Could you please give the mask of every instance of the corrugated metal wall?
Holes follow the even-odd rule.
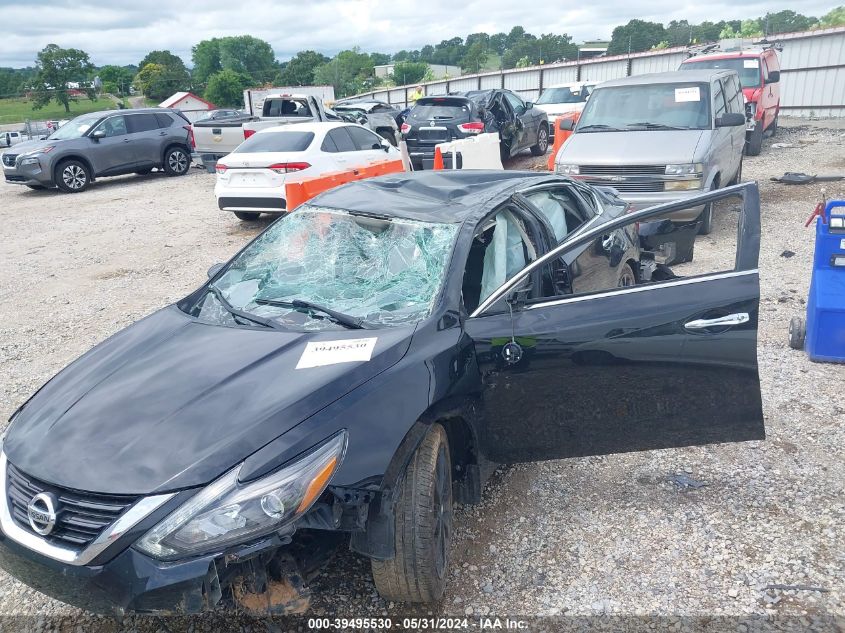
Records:
[[[784,115],[803,117],[845,117],[845,28],[821,30],[813,35],[801,37],[785,37],[780,40],[784,47],[780,55],[782,71],[781,84],[781,102]]]
[[[769,40],[782,42],[783,48],[780,57],[782,66],[781,101],[784,116],[845,117],[845,26],[817,31],[770,36]],[[424,84],[427,95],[478,89],[480,84],[481,89],[505,88],[515,92],[527,100],[534,101],[539,97],[541,87],[580,80],[605,81],[631,75],[675,70],[688,55],[683,47],[614,57],[565,62],[536,67],[513,69],[479,75],[469,75],[447,81],[443,80]],[[389,90],[391,104],[405,105],[405,92],[403,88]],[[360,95],[388,101],[388,92],[383,90]]]

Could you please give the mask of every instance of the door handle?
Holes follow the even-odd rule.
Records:
[[[685,329],[694,331],[698,330],[702,330],[715,327],[728,327],[743,324],[749,322],[750,318],[748,313],[737,313],[711,319],[699,319],[688,322],[684,325]]]
[[[131,140],[127,138],[126,138],[124,139],[123,140],[124,143],[129,143]]]

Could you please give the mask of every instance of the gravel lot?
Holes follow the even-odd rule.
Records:
[[[759,357],[768,439],[762,442],[660,451],[502,467],[495,475],[480,506],[458,508],[452,574],[444,600],[431,608],[410,609],[380,600],[369,577],[369,562],[344,550],[314,584],[313,614],[347,617],[422,615],[477,616],[588,615],[651,616],[793,616],[800,627],[831,630],[814,618],[832,615],[845,627],[845,416],[842,366],[813,363],[786,345],[786,327],[791,316],[803,314],[811,266],[814,233],[802,225],[820,196],[820,185],[787,187],[767,180],[788,171],[843,174],[845,169],[845,129],[820,124],[783,126],[775,139],[767,139],[762,156],[745,158],[744,179],[757,179],[761,185],[763,239],[760,263],[762,286]],[[267,223],[244,223],[216,209],[211,175],[193,169],[190,176],[173,180],[157,174],[102,180],[81,196],[66,196],[0,184],[0,419],[4,420],[47,379],[87,349],[140,317],[187,294],[204,280],[207,267],[232,255]],[[43,616],[18,620],[18,626],[42,630],[50,616],[67,616],[68,630],[90,630],[99,621],[42,595],[0,572],[0,616]],[[128,620],[106,628],[168,630],[162,619]],[[729,243],[731,217],[722,212],[712,235],[698,240]],[[196,629],[229,630],[236,622],[196,621]],[[669,478],[680,473],[706,486],[682,489]],[[526,156],[515,159],[509,167],[535,168],[543,162]],[[845,197],[845,183],[827,183],[828,197]],[[271,624],[271,630],[289,630],[294,622]],[[789,148],[770,149],[772,142],[793,144]],[[777,589],[769,585],[801,586],[805,589]]]

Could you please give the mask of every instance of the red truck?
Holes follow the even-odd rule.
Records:
[[[747,122],[745,154],[753,156],[758,155],[761,151],[763,135],[766,130],[770,130],[772,135],[776,132],[780,105],[780,66],[775,47],[757,48],[731,48],[723,47],[714,51],[712,47],[707,49],[701,54],[690,57],[681,64],[680,70],[709,68],[728,69],[735,70],[739,75],[745,100]]]

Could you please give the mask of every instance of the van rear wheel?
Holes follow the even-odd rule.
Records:
[[[753,131],[749,134],[747,136],[745,151],[746,155],[752,156],[756,156],[760,154],[762,148],[763,136],[763,129],[762,120],[757,122]]]
[[[234,211],[234,215],[239,219],[243,221],[257,221],[261,213],[257,212],[252,212]]]

